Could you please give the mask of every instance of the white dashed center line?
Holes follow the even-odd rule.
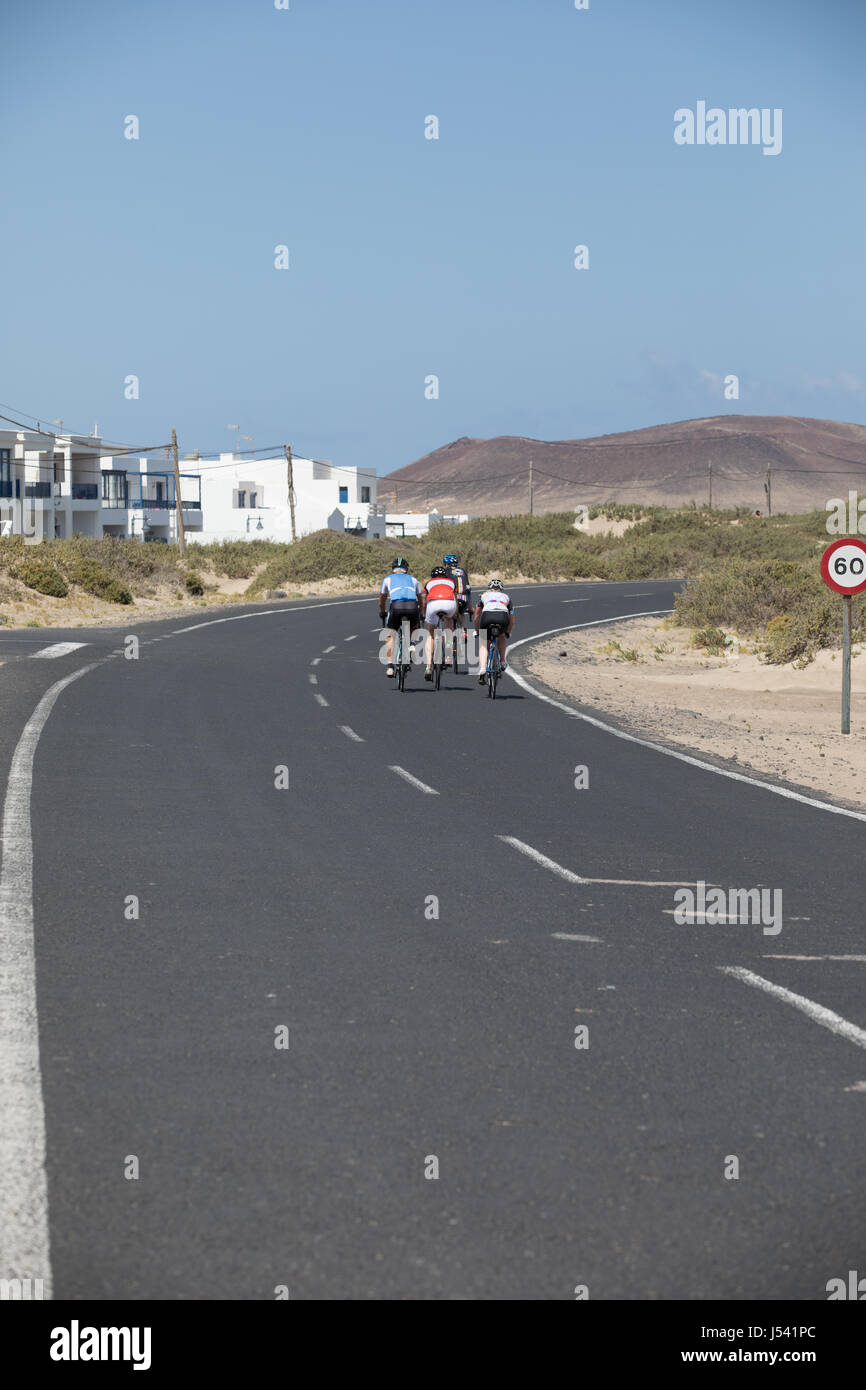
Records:
[[[418,779],[401,767],[396,765],[389,765],[389,769],[398,775],[424,793],[438,796],[439,792]]]
[[[314,674],[309,674],[308,677],[309,682],[313,685],[317,685],[317,676]]]
[[[349,738],[353,741],[361,742],[366,741],[348,726],[342,725],[344,726],[339,726],[340,730]]]
[[[329,702],[320,693],[316,693],[315,698],[320,705],[327,707]]]
[[[866,1031],[851,1023],[829,1009],[783,987],[774,984],[748,970],[741,967],[729,967],[719,966],[721,971],[792,1005],[817,1023],[858,1046],[866,1049]]]

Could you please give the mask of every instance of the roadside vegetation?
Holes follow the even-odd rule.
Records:
[[[697,644],[710,651],[723,649],[728,629],[754,641],[769,662],[806,662],[820,649],[841,641],[841,601],[821,583],[817,562],[829,539],[824,512],[768,518],[756,517],[746,508],[709,511],[695,506],[679,509],[609,503],[589,510],[590,523],[600,518],[631,525],[619,535],[599,529],[575,530],[573,512],[480,518],[458,526],[439,525],[425,538],[373,541],[324,530],[287,545],[254,539],[206,545],[188,544],[183,560],[176,546],[79,537],[26,547],[21,537],[0,539],[0,603],[23,590],[60,599],[79,590],[120,605],[167,590],[182,601],[205,603],[223,580],[239,581],[236,599],[257,599],[267,590],[296,588],[327,581],[344,582],[348,590],[377,585],[397,554],[404,554],[419,577],[453,549],[473,577],[499,574],[505,581],[589,579],[632,582],[655,578],[686,578],[689,582],[676,601],[676,621],[695,630]],[[854,634],[857,641],[866,638],[866,599],[854,599]]]

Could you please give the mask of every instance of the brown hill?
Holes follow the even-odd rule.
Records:
[[[488,439],[460,438],[380,480],[379,497],[393,510],[438,508],[441,512],[483,514],[523,513],[529,510],[529,465],[532,460],[534,510],[544,512],[604,501],[636,502],[675,505],[707,502],[710,462],[713,505],[743,504],[766,511],[765,483],[769,467],[773,512],[796,512],[824,506],[828,498],[845,496],[850,488],[866,490],[866,426],[799,417],[729,415],[691,420],[587,439],[549,442],[509,436]]]

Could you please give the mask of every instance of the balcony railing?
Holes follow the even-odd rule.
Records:
[[[46,499],[51,497],[52,493],[52,485],[50,481],[25,482],[25,497]]]
[[[71,495],[73,500],[80,500],[97,501],[99,494],[97,483],[89,483],[71,482]]]
[[[128,506],[135,509],[158,510],[174,510],[176,505],[173,498],[146,498],[129,498]],[[201,502],[197,500],[190,500],[182,499],[182,508],[189,510],[201,510]]]

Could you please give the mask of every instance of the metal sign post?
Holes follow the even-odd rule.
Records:
[[[850,734],[851,640],[851,596],[866,589],[866,543],[857,538],[846,537],[833,542],[823,553],[821,561],[821,574],[826,585],[843,596],[842,631],[842,703],[841,732],[845,735]]]

